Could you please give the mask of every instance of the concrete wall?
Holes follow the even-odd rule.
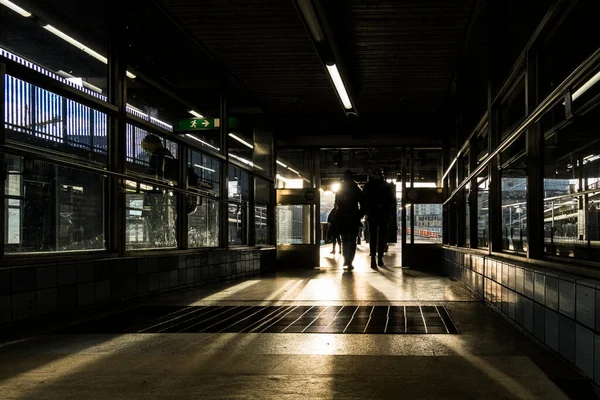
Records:
[[[458,279],[481,295],[492,308],[504,315],[518,327],[532,335],[582,371],[600,385],[600,282],[537,267],[530,264],[495,258],[444,248],[444,267],[447,274]]]
[[[246,249],[215,250],[183,255],[156,255],[152,256],[104,259],[74,263],[53,264],[49,256],[49,263],[22,267],[0,268],[0,325],[24,320],[30,318],[71,311],[84,307],[170,290],[180,289],[207,282],[243,278],[272,270],[275,258],[275,249],[262,250],[254,248]]]

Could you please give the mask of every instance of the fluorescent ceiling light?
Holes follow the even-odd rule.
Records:
[[[346,90],[336,65],[327,65],[327,70],[330,75],[336,89],[344,107],[344,108],[349,109],[353,108]]]
[[[150,117],[151,120],[160,124],[162,124],[168,127],[172,130],[172,125],[168,124],[168,123],[151,116]]]
[[[292,172],[296,173],[296,174],[300,175],[301,174],[297,171],[289,167],[287,168]]]
[[[306,22],[308,28],[315,41],[320,42],[324,41],[324,35],[320,25],[319,21],[312,5],[311,0],[298,0],[297,2]]]
[[[218,151],[220,150],[220,149],[190,134],[186,134],[185,136],[196,141],[197,141],[206,146],[214,149]]]
[[[0,3],[10,9],[24,17],[30,17],[32,14],[15,4],[7,0],[0,0]]]
[[[254,147],[253,145],[240,138],[235,135],[231,133],[229,133],[229,136],[241,143],[250,148],[253,149]]]
[[[574,101],[585,93],[585,92],[599,81],[600,81],[600,72],[598,72],[589,80],[577,90],[572,94],[572,100]]]
[[[285,168],[289,167],[288,166],[280,161],[278,160],[277,159],[276,163],[281,166]]]
[[[45,29],[62,39],[76,47],[84,52],[89,55],[106,64],[107,64],[107,58],[81,43],[68,35],[57,29],[51,25],[47,25],[43,27]]]
[[[288,180],[289,179],[285,178],[279,174],[278,175],[277,173],[276,178],[284,182],[287,182]]]
[[[106,64],[108,63],[107,58],[73,38],[61,31],[51,25],[45,25],[43,28],[77,48],[96,59]],[[136,75],[126,70],[126,76],[134,80],[136,77]]]
[[[189,110],[188,112],[192,115],[198,118],[204,118],[204,116],[194,110]]]
[[[102,93],[102,89],[82,80],[82,78],[79,78],[72,75],[62,70],[59,70],[56,74],[64,78],[78,86],[87,88],[94,91],[98,93]]]
[[[194,166],[195,166],[202,169],[206,170],[210,172],[215,172],[215,170],[198,164],[194,164]]]

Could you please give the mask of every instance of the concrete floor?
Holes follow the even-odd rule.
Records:
[[[363,245],[351,274],[342,270],[339,255],[329,255],[329,247],[322,249],[322,269],[286,271],[270,276],[244,281],[202,286],[187,291],[162,295],[144,303],[163,305],[352,304],[390,305],[427,304],[445,305],[461,333],[457,335],[425,335],[245,334],[181,334],[71,335],[52,334],[39,336],[0,347],[0,399],[55,399],[74,398],[111,399],[228,398],[235,399],[258,398],[407,398],[430,399],[453,398],[532,399],[565,399],[564,389],[573,398],[590,398],[589,384],[580,375],[557,358],[525,337],[458,283],[440,275],[399,268],[399,255],[392,250],[386,259],[387,267],[372,271],[368,266],[368,249]]]

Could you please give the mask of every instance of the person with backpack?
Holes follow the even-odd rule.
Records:
[[[395,196],[390,185],[386,184],[383,174],[383,171],[379,168],[373,168],[369,181],[366,185],[364,190],[365,204],[365,209],[369,226],[370,240],[371,269],[376,269],[384,266],[383,257],[386,250],[387,240],[387,230],[391,212],[395,202]]]
[[[338,208],[339,229],[342,239],[342,249],[344,260],[344,264],[350,272],[354,269],[353,265],[357,244],[357,238],[363,214],[359,205],[362,205],[363,199],[363,193],[353,178],[351,170],[344,173],[344,178],[336,195],[335,202]]]

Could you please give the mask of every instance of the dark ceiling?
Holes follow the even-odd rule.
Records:
[[[129,66],[140,78],[148,77],[173,91],[209,115],[217,113],[221,70],[228,69],[232,76],[229,106],[238,113],[265,113],[280,126],[282,120],[290,132],[305,129],[302,123],[289,124],[289,120],[310,122],[310,127],[318,126],[320,133],[378,134],[423,135],[429,130],[439,136],[448,121],[453,121],[451,86],[468,37],[467,33],[477,4],[484,0],[322,0],[324,15],[331,30],[330,42],[335,44],[341,57],[338,61],[347,73],[344,78],[355,100],[359,119],[346,118],[333,86],[296,8],[294,0],[125,0],[121,9],[113,9],[104,3],[97,3],[90,9],[85,9],[80,2],[73,0],[18,0],[59,22],[59,26],[95,48],[106,48],[108,27],[113,12],[121,12],[127,16],[128,27]],[[92,73],[81,72],[78,76],[95,77],[99,86],[107,73],[103,70]],[[41,45],[33,59],[46,59]],[[142,91],[143,86],[131,84],[130,90]],[[183,116],[166,111],[164,118]]]
[[[349,86],[353,87],[358,111],[361,116],[395,113],[435,113],[444,106],[457,64],[457,58],[462,47],[475,0],[411,0],[379,1],[379,0],[324,1],[328,21],[348,72]],[[278,114],[342,114],[341,106],[292,0],[206,0],[198,3],[185,0],[158,0],[169,14],[221,61],[228,66],[233,74],[250,90],[256,94],[266,112]]]

